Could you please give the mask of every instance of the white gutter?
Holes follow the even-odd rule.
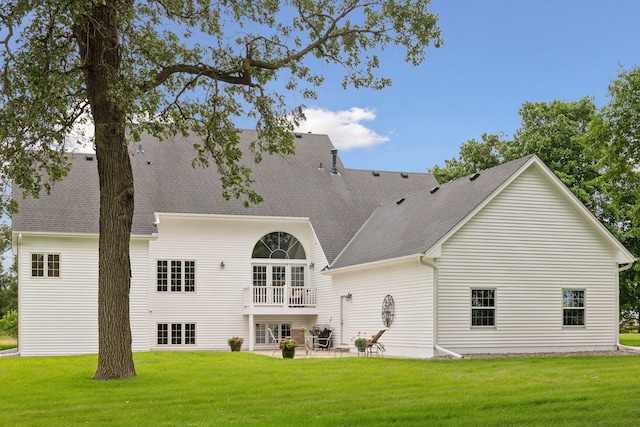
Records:
[[[463,358],[463,356],[450,350],[444,348],[438,345],[438,318],[437,314],[438,310],[437,303],[438,285],[439,273],[439,269],[437,263],[425,261],[423,253],[419,258],[419,262],[423,265],[427,266],[433,269],[433,308],[432,312],[433,318],[433,333],[434,349],[445,353],[456,358]]]
[[[628,263],[618,267],[618,272],[622,272],[627,270],[631,268],[633,264],[634,263]]]

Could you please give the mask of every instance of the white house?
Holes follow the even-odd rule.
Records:
[[[327,136],[298,133],[295,157],[266,157],[261,164],[251,165],[256,189],[266,201],[245,209],[240,202],[223,200],[215,169],[192,169],[193,140],[181,138],[163,142],[147,137],[130,149],[134,171],[136,208],[131,239],[132,278],[131,319],[134,351],[179,350],[225,350],[229,336],[244,336],[244,348],[250,350],[270,347],[269,327],[280,337],[297,335],[302,326],[329,325],[334,346],[353,347],[353,337],[386,329],[382,339],[388,355],[428,358],[443,353],[568,351],[616,349],[617,344],[619,271],[634,262],[634,258],[578,201],[535,155],[439,186],[430,174],[345,169]],[[97,353],[98,180],[94,155],[78,154],[68,177],[39,199],[23,198],[16,188],[20,212],[13,219],[14,250],[18,260],[19,288],[19,348],[21,356]],[[244,131],[241,142],[246,145],[256,136],[254,132]]]

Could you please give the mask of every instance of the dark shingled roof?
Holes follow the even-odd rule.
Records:
[[[378,172],[345,169],[338,157],[339,175],[331,175],[333,145],[326,135],[300,134],[296,140],[296,155],[286,157],[265,155],[261,164],[251,164],[254,189],[265,198],[263,203],[245,209],[240,201],[223,199],[217,173],[214,167],[206,169],[191,167],[195,154],[192,148],[197,139],[179,137],[166,141],[159,141],[149,136],[143,136],[141,142],[132,145],[130,150],[135,182],[135,211],[132,231],[133,235],[149,235],[155,232],[154,213],[177,213],[309,217],[329,262],[335,258],[378,206],[437,185],[433,176],[423,173]],[[19,187],[13,191],[19,203],[19,213],[13,216],[13,232],[98,233],[99,191],[95,155],[76,154],[70,174],[61,183],[56,183],[50,195],[42,194],[39,199],[23,199]],[[245,148],[256,136],[255,131],[242,131],[241,144]],[[140,144],[144,153],[137,153]],[[244,162],[251,162],[248,155]]]
[[[398,200],[379,207],[359,231],[354,238],[332,264],[330,268],[338,268],[423,253],[428,250],[464,219],[524,165],[533,156],[529,156],[480,172],[476,179],[470,180],[469,176],[443,184],[433,193],[432,188],[413,194],[404,196],[402,201]]]

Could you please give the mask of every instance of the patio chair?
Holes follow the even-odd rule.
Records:
[[[383,334],[386,330],[384,329],[378,332],[372,339],[368,341],[367,346],[366,354],[370,356],[374,353],[378,356],[379,355],[383,355],[385,348],[383,344],[379,342],[379,339]]]
[[[329,330],[325,329],[314,341],[314,347],[313,345],[315,351],[325,350],[329,350],[331,346],[331,341],[333,330]]]
[[[271,342],[273,346],[273,351],[272,355],[275,355],[280,349],[280,340],[276,338],[275,337],[272,330],[269,328],[267,328],[268,332],[270,336]]]

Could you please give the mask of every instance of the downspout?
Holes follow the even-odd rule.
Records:
[[[433,308],[432,312],[433,318],[433,333],[434,349],[435,349],[456,358],[463,358],[463,356],[450,350],[444,348],[438,345],[438,318],[437,314],[438,310],[437,301],[438,291],[439,269],[436,262],[433,263],[429,262],[424,259],[424,253],[419,258],[419,262],[423,265],[429,267],[433,269]]]
[[[619,273],[620,273],[629,269],[632,267],[633,263],[628,263],[618,267],[618,275],[616,276],[617,292],[617,313],[621,312],[620,311],[619,306]],[[619,341],[619,332],[618,335],[617,345],[618,349],[624,349],[633,351],[640,352],[640,349],[637,347],[622,345]]]

